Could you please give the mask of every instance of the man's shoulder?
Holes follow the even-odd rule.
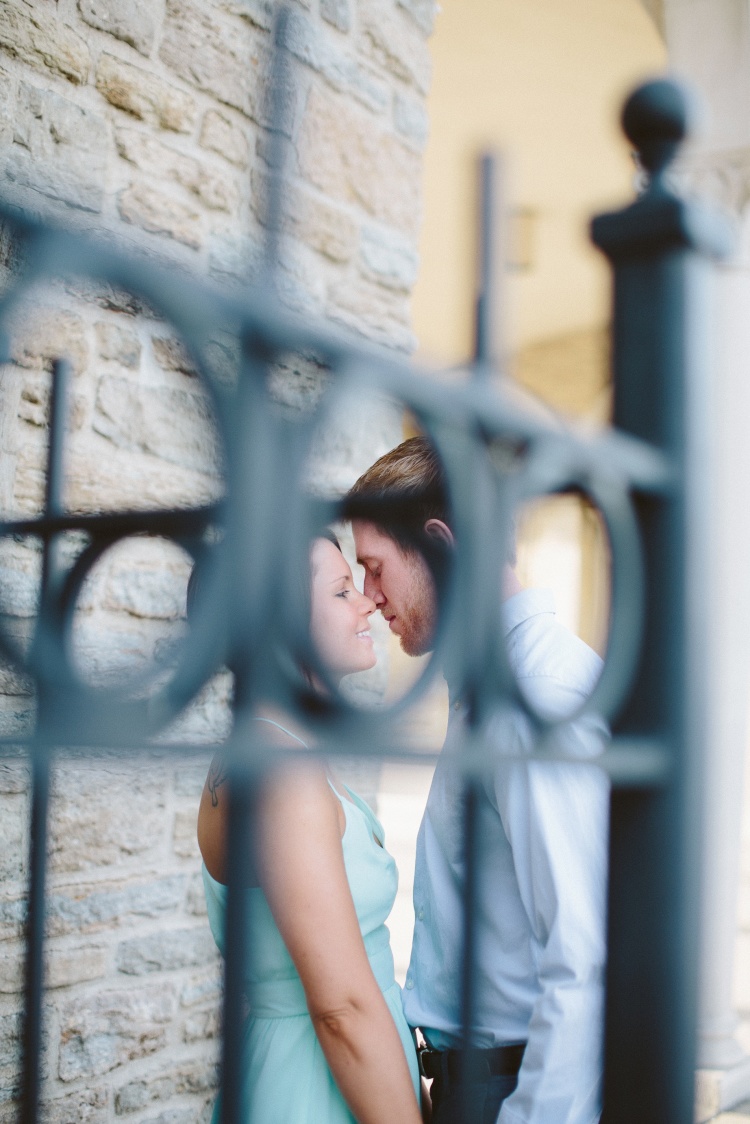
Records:
[[[520,622],[507,634],[508,656],[512,669],[519,679],[541,678],[555,680],[569,687],[590,693],[601,673],[603,666],[602,658],[583,640],[560,622],[553,610],[531,614]]]

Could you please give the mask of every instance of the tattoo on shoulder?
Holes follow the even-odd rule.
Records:
[[[211,762],[206,783],[211,796],[212,807],[218,807],[218,790],[227,778],[228,770],[226,762],[222,758],[218,757]]]

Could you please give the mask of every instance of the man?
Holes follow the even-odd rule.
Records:
[[[592,1124],[599,1119],[603,1008],[604,932],[608,791],[602,772],[588,764],[523,760],[534,748],[533,726],[520,709],[497,720],[489,732],[491,763],[481,787],[478,810],[481,842],[480,879],[476,913],[476,994],[469,1118],[472,1124]],[[452,762],[466,718],[463,700],[452,696],[447,741],[437,765],[418,838],[414,887],[415,933],[403,1001],[408,1021],[424,1035],[428,1048],[420,1053],[423,1073],[432,1080],[433,1124],[452,1124],[461,1120],[461,1003],[463,846],[463,778]],[[357,482],[348,495],[358,559],[365,569],[365,588],[409,655],[431,650],[439,605],[434,560],[455,544],[440,465],[427,440],[417,436],[380,458]],[[598,655],[556,621],[550,593],[522,589],[510,564],[503,573],[504,628],[510,664],[530,705],[546,719],[564,719],[591,692],[602,667]],[[590,758],[602,750],[607,733],[603,723],[590,716],[561,727],[554,746],[574,758]]]

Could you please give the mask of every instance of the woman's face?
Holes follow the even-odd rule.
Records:
[[[369,629],[369,619],[375,608],[374,602],[355,588],[350,568],[340,550],[326,539],[318,538],[314,542],[311,553],[311,636],[321,660],[332,676],[341,676],[370,668],[376,663],[376,657]]]

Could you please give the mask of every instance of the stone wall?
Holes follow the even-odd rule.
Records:
[[[0,196],[36,214],[117,242],[220,285],[242,286],[256,273],[264,249],[264,196],[275,148],[269,143],[267,85],[273,6],[262,0],[10,0],[0,5]],[[154,757],[87,762],[67,756],[54,769],[50,856],[44,1082],[45,1118],[58,1124],[122,1120],[124,1124],[180,1124],[208,1118],[215,1091],[220,970],[205,918],[194,826],[207,757],[176,762]],[[303,0],[291,4],[288,41],[292,60],[283,99],[287,181],[278,285],[283,299],[294,310],[320,316],[401,351],[412,348],[408,300],[415,273],[433,0]],[[193,366],[167,325],[133,296],[67,278],[29,294],[9,323],[12,361],[0,368],[0,510],[4,517],[37,514],[42,506],[51,362],[62,355],[73,367],[65,500],[76,511],[192,504],[221,495],[223,483],[209,406]],[[175,545],[142,539],[123,544],[102,559],[79,598],[73,641],[80,672],[99,684],[160,664],[184,631],[184,591],[190,561]],[[23,755],[0,762],[0,1122],[16,1120],[29,798]],[[342,486],[399,436],[397,415],[353,415],[349,438],[322,444],[315,467],[316,487]],[[33,631],[40,566],[38,542],[0,540],[0,609],[5,627],[23,645]],[[230,682],[219,675],[182,723],[181,734],[207,743],[225,733]],[[33,686],[6,662],[0,666],[0,731],[25,732],[34,722]],[[309,391],[309,370],[294,362],[282,376],[284,398],[298,405]],[[0,241],[0,285],[11,287],[23,257],[7,232]],[[61,548],[72,558],[82,545],[73,535]]]

